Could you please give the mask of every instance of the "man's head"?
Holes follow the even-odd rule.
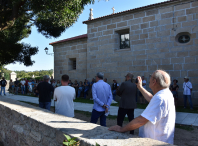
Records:
[[[117,83],[117,82],[114,78],[113,83]]]
[[[96,81],[103,80],[104,74],[105,73],[99,72],[96,74]]]
[[[140,77],[143,79],[141,80],[144,80],[144,76]]]
[[[3,80],[6,78],[2,77]]]
[[[184,78],[184,82],[188,82],[189,80],[189,79],[186,75]]]
[[[133,79],[133,74],[132,73],[128,73],[125,77],[126,82],[127,81]]]
[[[62,85],[67,84],[68,84],[68,82],[72,80],[69,80],[69,77],[69,76],[65,74],[66,75],[62,75],[61,81]]]
[[[48,82],[50,79],[51,78],[47,75],[46,74],[43,78],[44,82]],[[30,81],[31,81],[31,80],[30,79]]]
[[[71,83],[71,80],[68,79],[68,83]]]
[[[22,77],[22,82],[24,80]]]
[[[107,78],[106,79],[105,77],[104,82],[107,82]]]
[[[18,80],[16,77],[16,82]]]
[[[171,82],[170,79],[170,75],[166,72],[162,70],[157,70],[151,75],[150,80],[150,82],[149,87],[153,90],[151,91],[155,91],[157,93],[158,91],[169,87]]]

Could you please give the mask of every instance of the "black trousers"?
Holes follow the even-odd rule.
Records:
[[[122,127],[124,119],[126,115],[127,114],[129,122],[133,120],[134,118],[134,109],[126,109],[119,107],[118,112],[117,121],[117,125],[121,126]],[[134,134],[134,130],[132,130],[131,132],[130,130],[130,134]]]

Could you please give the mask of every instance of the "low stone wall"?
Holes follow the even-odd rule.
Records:
[[[72,137],[78,137],[81,146],[95,145],[97,143],[100,145],[117,146],[126,145],[124,146],[139,145],[144,146],[153,145],[159,145],[161,146],[166,145],[170,145],[168,144],[154,140],[145,138],[141,138],[127,134],[123,134],[115,132],[109,131],[104,127],[94,124],[89,123],[78,119],[72,118],[67,117],[55,114],[49,111],[37,107],[0,96],[0,139],[4,144],[4,146],[61,146],[64,139],[63,133],[69,135]]]

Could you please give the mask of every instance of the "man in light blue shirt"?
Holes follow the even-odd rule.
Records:
[[[110,85],[104,82],[103,80],[104,74],[100,72],[98,74],[97,72],[96,80],[97,82],[93,84],[92,89],[92,93],[94,102],[93,111],[92,109],[91,123],[97,123],[98,119],[99,117],[100,119],[100,125],[102,126],[106,126],[106,117],[105,113],[107,113],[110,107],[112,100],[112,94]]]

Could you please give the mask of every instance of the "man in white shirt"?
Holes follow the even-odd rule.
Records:
[[[22,78],[21,83],[20,81],[21,85],[21,90],[22,94],[25,94],[25,85],[26,81]]]
[[[191,110],[193,110],[193,106],[191,98],[192,86],[191,82],[189,82],[189,78],[188,77],[184,77],[183,89],[184,89],[183,93],[184,101],[184,108],[186,108],[187,97],[190,105]]]
[[[74,117],[74,105],[73,100],[74,100],[76,96],[75,89],[73,87],[69,86],[68,87],[69,76],[67,75],[63,75],[61,81],[62,86],[57,87],[54,92],[54,101],[57,101],[55,111],[55,113],[67,116],[68,117]]]
[[[110,131],[124,132],[132,130],[139,128],[139,136],[145,138],[149,138],[161,141],[172,144],[174,143],[175,120],[175,112],[174,99],[172,94],[170,90],[169,91],[170,81],[170,77],[167,72],[160,70],[156,70],[152,75],[150,79],[150,82],[149,87],[152,89],[154,96],[145,89],[142,86],[142,82],[141,77],[138,77],[138,83],[136,84],[138,88],[145,98],[149,103],[149,104],[142,114],[138,117],[131,121],[130,123],[123,127],[121,127],[117,125],[109,128]]]

